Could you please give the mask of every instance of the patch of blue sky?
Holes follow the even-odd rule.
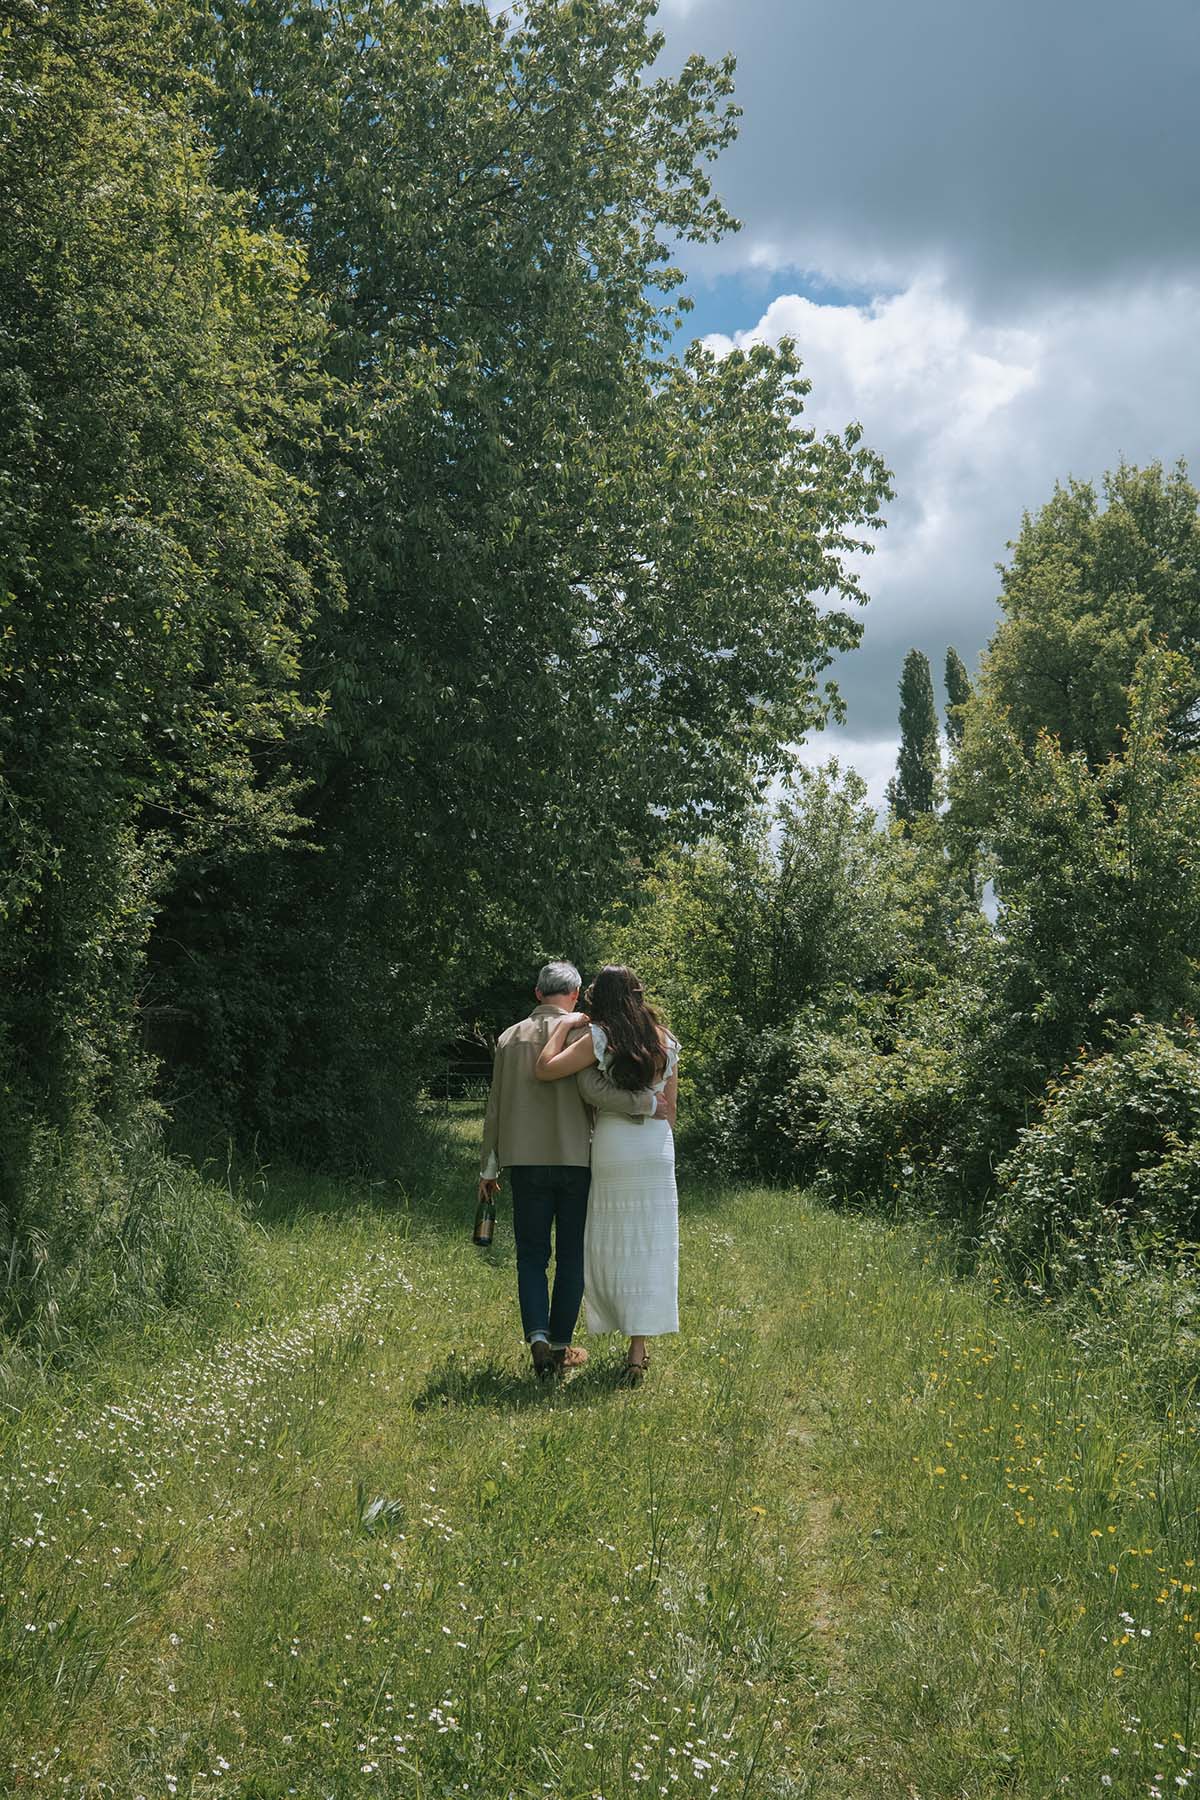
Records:
[[[692,272],[682,290],[693,302],[692,310],[685,315],[676,337],[676,348],[681,351],[691,339],[717,334],[732,338],[737,332],[751,330],[758,324],[772,301],[782,295],[799,295],[822,306],[865,306],[878,297],[878,291],[845,287],[813,271],[791,266],[763,266],[711,274]]]

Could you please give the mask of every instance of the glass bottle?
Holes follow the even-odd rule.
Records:
[[[496,1215],[495,1201],[489,1196],[480,1198],[476,1211],[472,1243],[481,1247],[490,1247],[492,1242]]]

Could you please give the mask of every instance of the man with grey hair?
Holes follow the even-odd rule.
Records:
[[[540,1083],[533,1074],[537,1059],[559,1017],[576,1009],[582,979],[570,962],[552,961],[541,967],[535,987],[537,1004],[529,1015],[503,1032],[498,1043],[484,1125],[479,1196],[496,1198],[503,1168],[510,1174],[521,1320],[536,1372],[541,1377],[586,1362],[587,1352],[571,1345],[584,1288],[584,1233],[590,1177],[591,1106],[633,1118],[650,1117],[663,1108],[661,1097],[648,1090],[632,1092],[618,1088],[597,1067],[588,1068],[572,1079]],[[555,1259],[553,1293],[547,1286],[552,1237]]]

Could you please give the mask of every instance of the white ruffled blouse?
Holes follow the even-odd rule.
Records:
[[[594,1052],[597,1065],[601,1070],[607,1072],[613,1056],[606,1032],[600,1024],[592,1023],[590,1027]],[[663,1091],[667,1082],[677,1067],[680,1047],[677,1041],[668,1031],[667,1035],[667,1060],[663,1074],[658,1081],[651,1084],[651,1091],[658,1093]]]

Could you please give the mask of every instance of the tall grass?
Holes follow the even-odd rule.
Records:
[[[1176,1408],[1156,1423],[1134,1403],[1119,1362],[1079,1363],[1061,1337],[979,1281],[958,1281],[938,1240],[918,1228],[828,1215],[791,1194],[684,1190],[682,1339],[659,1345],[650,1384],[633,1394],[618,1387],[620,1346],[594,1343],[590,1365],[559,1388],[534,1383],[519,1342],[509,1228],[502,1213],[498,1250],[483,1258],[469,1246],[470,1159],[461,1141],[413,1179],[357,1186],[266,1174],[264,1262],[216,1342],[146,1368],[124,1350],[57,1402],[47,1393],[0,1445],[0,1710],[14,1725],[0,1754],[0,1790],[86,1796],[469,1796],[607,1800],[661,1794],[863,1800],[1179,1794],[1194,1782],[1197,1478],[1194,1423]]]
[[[0,1399],[16,1405],[35,1372],[91,1352],[113,1332],[147,1330],[164,1311],[213,1315],[223,1310],[241,1277],[248,1245],[244,1201],[232,1186],[198,1173],[189,1163],[169,1156],[152,1119],[119,1132],[92,1121],[74,1134],[37,1129],[23,1141],[19,1163],[14,1162],[0,1219]]]

